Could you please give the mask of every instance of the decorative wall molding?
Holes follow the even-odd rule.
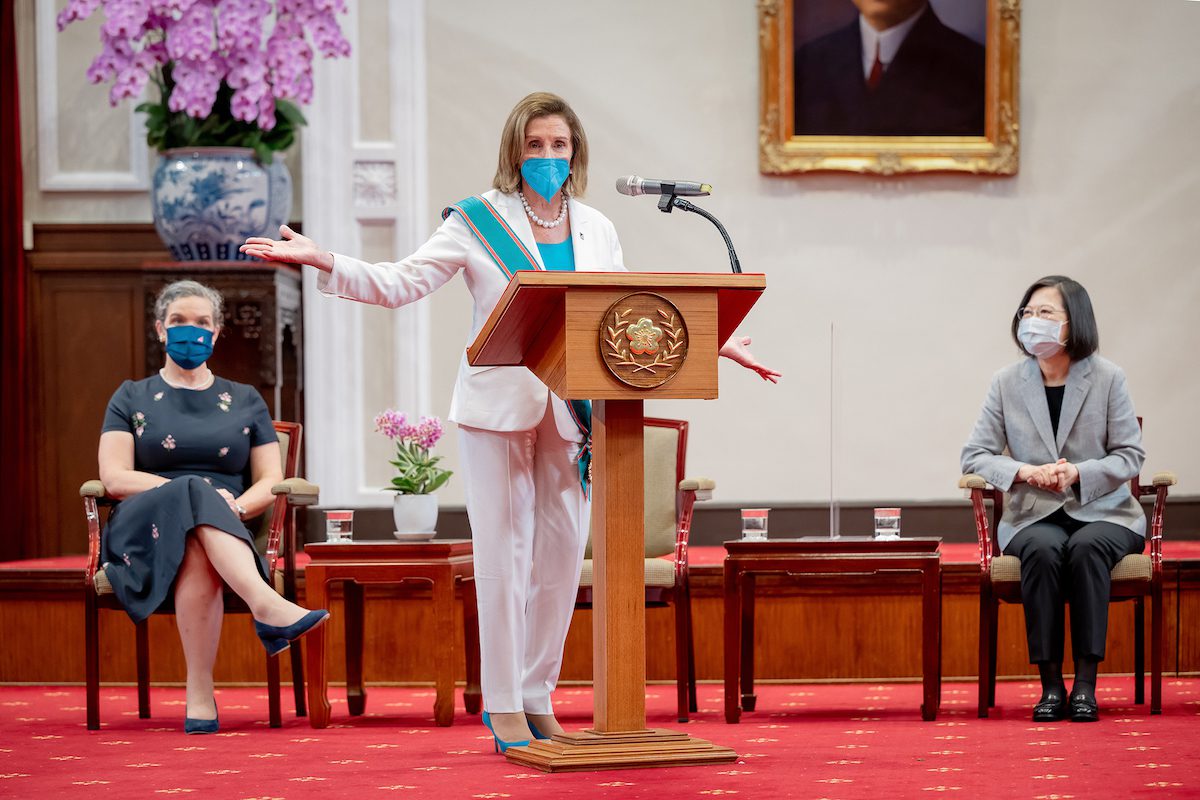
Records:
[[[304,217],[306,234],[329,249],[352,255],[362,254],[364,227],[385,225],[391,228],[398,257],[413,251],[424,241],[427,210],[425,38],[425,0],[392,0],[388,4],[388,51],[385,55],[363,53],[360,48],[358,4],[350,4],[343,26],[352,47],[352,57],[314,64],[314,101],[307,115],[310,123],[302,138],[304,165]],[[372,507],[390,505],[392,496],[367,482],[365,444],[372,431],[371,417],[381,409],[364,409],[364,378],[380,358],[393,358],[395,377],[390,404],[409,413],[431,414],[428,310],[422,302],[392,312],[390,347],[365,340],[362,305],[326,298],[317,291],[315,270],[305,270],[306,365],[306,442],[308,476],[322,487],[322,506]],[[359,123],[361,102],[370,102],[371,85],[360,83],[359,59],[366,57],[389,69],[391,141],[363,141]]]
[[[354,163],[354,204],[356,208],[387,208],[395,205],[397,200],[397,186],[396,165],[394,161],[379,161],[361,160]]]
[[[37,36],[36,57],[39,188],[43,191],[100,192],[141,192],[149,189],[148,148],[144,141],[145,117],[133,109],[136,103],[128,102],[128,135],[130,163],[127,171],[111,171],[63,170],[60,164],[59,115],[59,37],[55,22],[57,11],[55,0],[36,0],[36,30]],[[81,83],[87,79],[81,73],[77,78]]]

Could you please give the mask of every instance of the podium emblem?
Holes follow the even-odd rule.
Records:
[[[621,298],[608,308],[600,326],[600,348],[603,361],[611,374],[624,384],[637,388],[653,388],[665,384],[677,375],[687,358],[688,338],[686,325],[677,307],[663,296],[640,291]]]

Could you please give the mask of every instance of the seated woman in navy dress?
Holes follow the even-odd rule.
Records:
[[[266,564],[254,548],[253,538],[242,521],[262,514],[274,502],[270,487],[282,480],[280,448],[267,407],[255,388],[216,377],[206,365],[222,326],[222,298],[216,291],[193,281],[178,281],[164,288],[156,301],[156,332],[168,355],[157,375],[138,381],[124,381],[108,404],[99,445],[99,472],[107,494],[120,500],[111,515],[102,543],[101,563],[119,601],[135,623],[148,618],[171,594],[187,667],[185,732],[210,734],[218,729],[212,674],[223,616],[223,582],[245,601],[253,614],[257,633],[269,653],[282,652],[296,638],[328,619],[326,610],[309,611],[284,599],[268,584]]]

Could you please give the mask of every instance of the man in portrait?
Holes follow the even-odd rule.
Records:
[[[794,62],[795,134],[841,136],[984,136],[985,82],[985,47],[944,24],[926,0],[852,0],[859,12],[857,20],[846,26],[797,47]]]

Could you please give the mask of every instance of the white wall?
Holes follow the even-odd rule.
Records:
[[[782,368],[786,378],[774,388],[725,361],[719,401],[651,404],[656,414],[685,416],[693,422],[689,471],[716,478],[720,501],[821,502],[830,494],[830,324],[836,331],[833,492],[842,500],[957,498],[958,455],[994,370],[1016,358],[1007,325],[1026,285],[1046,273],[1067,273],[1089,288],[1098,311],[1104,354],[1126,368],[1145,430],[1149,469],[1173,468],[1183,476],[1181,491],[1195,493],[1200,472],[1196,354],[1200,347],[1200,282],[1192,217],[1200,203],[1200,167],[1191,156],[1200,120],[1200,3],[1170,0],[1131,4],[1117,0],[1061,0],[1023,4],[1021,173],[1012,179],[927,176],[883,180],[853,176],[762,177],[757,172],[758,57],[756,7],[722,0],[556,4],[479,1],[429,4],[430,216],[447,203],[487,187],[494,169],[500,127],[513,103],[526,93],[544,88],[565,95],[584,120],[592,152],[588,201],[614,219],[631,269],[726,271],[728,264],[718,233],[700,218],[657,213],[650,198],[620,198],[611,187],[620,174],[700,179],[717,187],[702,203],[727,224],[745,270],[766,272],[769,290],[743,326],[763,361]],[[435,407],[447,408],[455,358],[468,328],[469,297],[457,281],[433,299]]]
[[[584,119],[592,150],[590,203],[614,219],[631,269],[724,271],[729,267],[718,233],[699,217],[657,213],[651,199],[616,196],[612,181],[624,173],[711,181],[717,193],[700,201],[729,227],[745,269],[767,273],[769,290],[743,326],[762,360],[785,371],[784,381],[773,387],[725,361],[719,401],[651,404],[651,412],[693,420],[689,472],[715,477],[721,502],[825,502],[831,493],[830,446],[836,451],[831,490],[843,501],[882,499],[909,501],[957,498],[958,455],[993,371],[1016,357],[1007,324],[1026,284],[1046,273],[1066,273],[1087,285],[1097,308],[1104,354],[1125,367],[1146,428],[1147,470],[1172,468],[1182,475],[1181,494],[1198,494],[1200,475],[1197,427],[1200,281],[1192,216],[1200,204],[1200,167],[1192,155],[1200,118],[1200,3],[1186,0],[1064,0],[1024,3],[1021,50],[1021,170],[1016,178],[804,176],[766,179],[757,172],[758,64],[756,5],[716,0],[544,4],[520,0],[427,3],[429,195],[427,231],[446,204],[489,187],[501,125],[514,102],[530,91],[547,89],[564,95]],[[144,195],[66,196],[37,191],[31,73],[32,0],[19,0],[28,218],[35,222],[149,220]],[[444,415],[470,319],[470,297],[458,279],[431,298],[433,408]],[[836,327],[833,433],[830,429],[830,324]],[[442,502],[461,504],[461,482],[450,481]],[[360,399],[365,409],[390,404],[383,396]],[[454,434],[440,448],[456,466]]]

